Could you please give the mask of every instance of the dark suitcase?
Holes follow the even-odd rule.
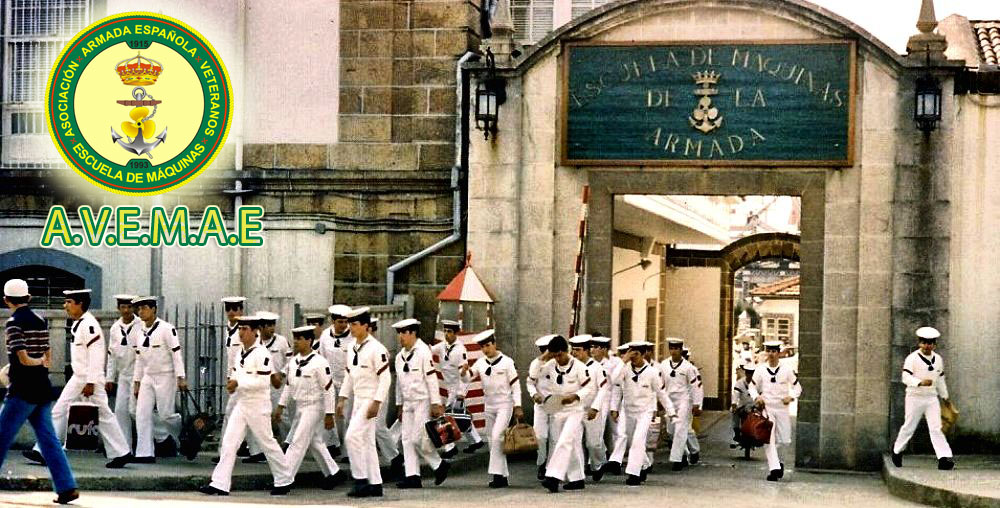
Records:
[[[445,415],[438,418],[430,420],[425,423],[425,429],[432,443],[438,448],[457,441],[461,438],[462,434],[454,417],[449,415]]]
[[[444,415],[452,417],[458,425],[459,430],[463,433],[465,433],[469,431],[473,424],[472,416],[465,410],[464,405],[456,403],[454,406],[450,406],[446,408]]]
[[[190,391],[185,391],[186,396],[182,397],[182,410],[184,422],[180,435],[180,453],[190,461],[195,459],[200,451],[202,443],[208,434],[215,430],[216,425],[214,418],[202,411],[197,401]],[[190,413],[187,403],[189,398],[195,409],[194,415]]]
[[[98,448],[99,440],[99,410],[96,404],[81,401],[72,403],[69,408],[68,414],[66,439],[65,446],[67,450],[86,451],[93,451]]]

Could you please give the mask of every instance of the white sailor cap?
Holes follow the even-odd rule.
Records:
[[[934,341],[939,338],[941,334],[937,329],[933,327],[926,326],[917,329],[915,333],[918,338],[924,341]]]
[[[598,346],[606,348],[610,345],[611,341],[610,337],[605,337],[600,335],[596,335],[591,338],[592,346]]]
[[[245,316],[240,316],[236,319],[239,324],[244,325],[259,326],[261,320],[258,315],[243,315]]]
[[[267,311],[257,311],[256,316],[260,321],[265,322],[275,322],[279,320],[280,316],[275,313]]]
[[[763,344],[765,350],[780,350],[783,344],[783,342],[779,340],[775,340],[771,341],[765,341]]]
[[[341,304],[334,304],[327,308],[329,314],[335,319],[346,318],[348,313],[350,313],[352,309],[349,306]]]
[[[317,323],[322,324],[326,319],[324,315],[320,314],[304,314],[303,319],[308,323]]]
[[[756,370],[756,365],[751,361],[747,362],[745,362],[741,367],[743,370],[748,371],[752,371]]]
[[[414,318],[407,318],[392,324],[392,327],[397,330],[404,329],[414,326],[420,326],[420,321]]]
[[[13,297],[25,297],[30,296],[27,283],[22,279],[9,279],[4,286],[4,296]]]
[[[482,344],[489,341],[495,341],[495,329],[489,329],[476,334],[472,339],[477,343]]]
[[[458,321],[444,319],[440,321],[442,328],[447,329],[452,329],[456,331],[459,330],[461,325]]]
[[[592,335],[586,334],[582,334],[571,337],[568,341],[571,347],[588,347],[592,339]]]
[[[549,334],[538,338],[535,342],[536,347],[542,348],[547,347],[551,339],[559,335],[553,334]]]
[[[353,309],[345,314],[345,316],[349,322],[359,322],[363,324],[369,324],[371,318],[370,311],[370,307],[364,306]]]
[[[69,297],[90,297],[93,290],[84,288],[85,289],[65,290],[63,291],[63,295]]]
[[[315,327],[311,325],[305,325],[292,328],[293,340],[297,338],[302,338],[308,340],[313,340],[315,337]]]
[[[127,304],[131,304],[133,299],[136,298],[136,295],[126,294],[115,294],[112,298],[116,299],[117,305]]]
[[[156,306],[157,302],[157,297],[153,296],[138,296],[132,300],[133,306],[137,306],[145,304],[147,305]]]
[[[617,346],[617,350],[620,354],[621,353],[627,352],[630,347],[630,343],[624,343]]]
[[[225,304],[243,304],[246,300],[246,298],[242,296],[228,296],[222,298],[221,301]]]
[[[668,348],[674,347],[683,348],[684,342],[684,338],[672,337],[666,337],[666,341],[668,345]]]
[[[635,341],[628,343],[630,348],[651,348],[655,345],[647,341],[643,340],[644,341]]]

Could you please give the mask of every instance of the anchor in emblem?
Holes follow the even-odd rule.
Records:
[[[702,87],[695,90],[694,94],[701,97],[696,107],[689,118],[689,124],[694,128],[706,134],[722,126],[723,118],[720,114],[718,109],[713,106],[711,96],[718,95],[718,90],[712,86],[716,85],[721,77],[721,74],[714,71],[696,72],[692,77],[696,84]]]
[[[122,135],[110,127],[112,142],[118,144],[126,150],[139,156],[145,155],[152,160],[152,150],[166,141],[167,127],[156,136],[156,126],[153,120],[161,100],[157,100],[142,87],[155,84],[163,69],[162,64],[151,59],[139,55],[117,63],[115,68],[125,85],[136,85],[132,91],[133,100],[117,100],[118,104],[134,107],[129,113],[130,121],[121,122]],[[153,106],[152,112],[146,106]]]

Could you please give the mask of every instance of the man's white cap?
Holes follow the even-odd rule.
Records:
[[[618,346],[617,349],[620,353],[626,352],[630,347],[630,343],[623,343]]]
[[[4,296],[13,297],[23,297],[30,296],[27,283],[21,279],[9,279],[4,286]]]
[[[763,346],[767,349],[772,348],[770,349],[776,348],[780,350],[783,344],[783,342],[779,340],[775,340],[771,341],[764,341]]]
[[[420,325],[420,321],[414,318],[407,318],[392,324],[393,329],[400,329],[405,328],[416,325]]]
[[[647,347],[651,348],[655,345],[651,343],[643,340],[644,341],[635,341],[628,343],[630,348],[634,347],[638,348]]]
[[[127,303],[131,303],[132,301],[138,295],[124,294],[116,294],[111,297],[116,300],[118,304]]]
[[[223,303],[233,304],[238,303],[244,303],[246,300],[246,298],[242,296],[228,296],[221,299]]]
[[[62,295],[70,297],[80,295],[88,295],[88,296],[92,293],[92,289],[77,289],[75,290],[64,290]]]
[[[456,329],[460,327],[460,323],[457,321],[444,319],[440,321],[442,327],[447,328],[456,328]]]
[[[481,343],[485,341],[494,337],[495,333],[495,329],[489,329],[474,335],[473,340],[477,343]]]
[[[667,337],[666,340],[668,347],[671,346],[678,345],[682,347],[683,347],[684,342],[684,338],[672,337]]]
[[[266,311],[258,311],[256,314],[257,319],[264,321],[278,321],[280,317],[278,314],[272,312]]]
[[[554,337],[559,336],[556,334],[549,334],[538,338],[535,342],[536,347],[548,347],[549,343]]]
[[[259,315],[248,315],[240,316],[236,318],[237,322],[242,323],[259,323],[261,319]]]
[[[345,313],[345,317],[350,318],[357,317],[370,312],[370,307],[365,306],[352,309],[348,312]]]
[[[591,341],[596,344],[601,346],[606,347],[610,344],[611,340],[609,337],[599,336],[601,335],[596,335],[591,338]]]
[[[576,346],[583,345],[591,343],[592,335],[586,334],[580,334],[582,335],[577,335],[570,338],[568,342],[572,345],[578,345]]]
[[[325,321],[325,316],[321,314],[305,314],[303,317],[304,320],[309,321]]]
[[[350,313],[352,309],[348,306],[343,304],[335,304],[328,307],[328,314],[333,316],[337,316],[342,318],[346,317],[348,313]]]
[[[296,327],[292,329],[293,336],[301,336],[304,332],[315,333],[315,327],[311,325],[304,325],[302,326]],[[310,339],[314,337],[306,336]]]
[[[155,305],[157,301],[157,297],[153,296],[138,296],[132,300],[132,304],[137,306],[143,303],[147,303],[151,302]]]
[[[745,370],[752,371],[756,370],[756,366],[751,360],[750,362],[746,362],[740,367]]]
[[[916,336],[921,339],[934,340],[940,337],[940,332],[936,328],[930,327],[921,327],[916,330]]]

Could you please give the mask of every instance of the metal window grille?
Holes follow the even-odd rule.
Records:
[[[7,45],[8,64],[5,69],[4,78],[5,85],[4,98],[5,102],[42,102],[46,83],[53,63],[62,47],[71,36],[86,26],[89,19],[89,0],[10,0],[4,3],[7,7],[3,38]]]
[[[37,134],[46,132],[46,126],[44,120],[44,116],[42,112],[14,112],[11,116],[11,134]]]
[[[526,44],[533,44],[546,36],[553,28],[553,20],[554,0],[511,0],[511,10],[515,31],[514,37],[519,41]]]

